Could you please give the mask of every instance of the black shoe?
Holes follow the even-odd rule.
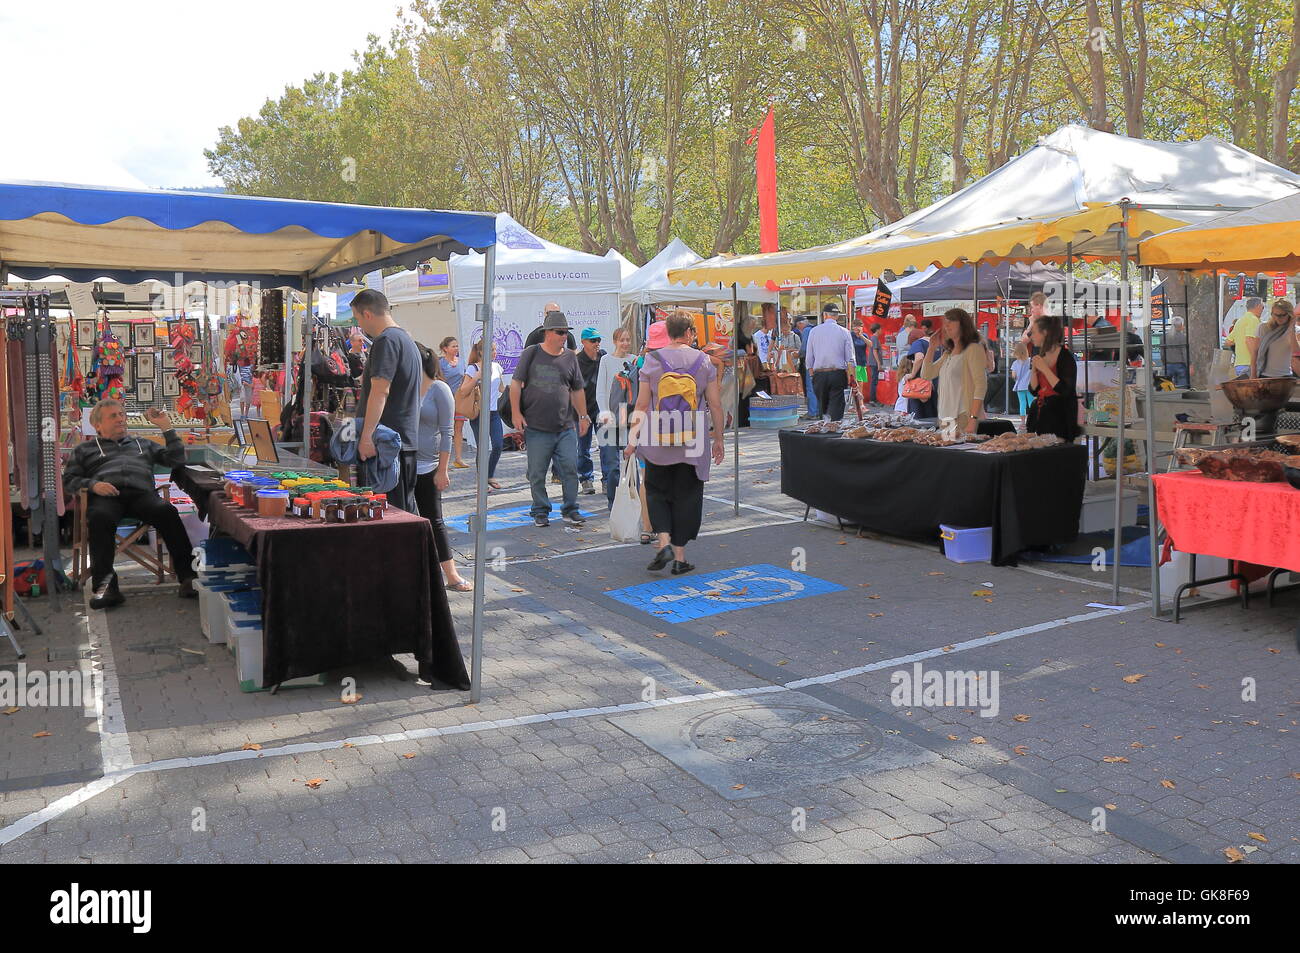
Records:
[[[674,560],[671,572],[674,575],[681,575],[693,571],[696,567],[692,564],[682,561]]]
[[[197,598],[198,594],[194,587],[195,577],[191,577],[179,581],[178,597],[188,599]]]
[[[93,590],[92,597],[89,602],[90,608],[95,610],[112,608],[120,605],[125,602],[125,597],[119,592],[116,574],[112,574]]]
[[[534,525],[538,527],[545,528],[550,525],[548,516],[544,515],[533,516]]]
[[[671,544],[660,549],[646,568],[650,571],[659,571],[666,567],[669,563],[673,561],[673,553]]]
[[[596,491],[595,489],[593,480],[586,480],[581,482],[581,487],[580,492],[585,495],[594,495]]]
[[[584,527],[587,519],[578,513],[564,515],[564,520],[568,525],[576,527]]]

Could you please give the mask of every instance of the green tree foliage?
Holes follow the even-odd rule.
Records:
[[[1295,91],[1300,70],[1300,0],[641,0],[414,0],[399,16],[387,42],[371,35],[343,76],[317,74],[221,133],[207,156],[210,167],[232,192],[387,205],[503,210],[554,240],[600,254],[613,246],[639,264],[677,235],[704,254],[758,250],[753,148],[744,143],[771,103],[777,114],[779,215],[783,248],[842,240],[901,217],[988,173],[1058,126],[1073,120],[1123,134],[1171,139],[1218,135],[1287,167],[1297,167]]]

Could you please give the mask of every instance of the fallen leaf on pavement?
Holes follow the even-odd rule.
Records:
[[[944,576],[946,573],[939,571],[932,571],[927,573],[928,576]]]
[[[733,743],[737,740],[733,737],[724,737],[724,742]]]
[[[654,637],[659,638],[666,638],[668,633],[663,632],[654,633]]]
[[[715,630],[715,636],[722,637],[727,635],[730,633],[726,630]]]
[[[309,779],[304,782],[306,786],[312,789],[316,789],[328,779],[314,778],[313,779]]]
[[[341,704],[354,704],[364,697],[359,693],[354,693],[354,694],[341,698]]]
[[[1147,676],[1143,674],[1133,674],[1135,675],[1124,676],[1122,680],[1127,683],[1134,684]]]
[[[879,599],[882,597],[881,596],[877,594],[873,594],[868,596],[869,599]]]
[[[262,746],[257,743],[253,743],[249,742],[242,745],[241,750],[245,750],[258,751],[262,750]]]
[[[977,589],[972,592],[972,596],[977,597],[985,597],[993,595],[993,591],[986,589]]]
[[[959,736],[951,734],[947,735],[947,739],[953,741],[959,741]]]
[[[884,613],[869,613],[869,618],[876,618],[880,617],[884,615]]]
[[[16,713],[21,710],[18,706],[13,706],[7,708],[3,710],[3,714],[7,715],[11,715]]]
[[[1030,721],[1031,716],[1024,714],[1018,714],[1013,716],[1014,721],[1022,723]]]
[[[1242,851],[1235,847],[1226,847],[1222,852],[1231,863],[1239,862],[1245,858],[1245,855]]]
[[[1108,803],[1103,806],[1109,810],[1118,810],[1117,805]]]
[[[1028,751],[1027,747],[1024,745],[1018,745],[1013,747],[1013,751],[1016,755],[1021,756],[1025,756]]]
[[[1176,789],[1176,785],[1172,780],[1168,779],[1162,779],[1160,782],[1161,786],[1167,789],[1171,790]]]
[[[1100,759],[1106,763],[1130,763],[1128,758],[1120,756],[1107,756]]]
[[[1162,648],[1166,647],[1167,646],[1163,643],[1159,642],[1154,642],[1155,647]]]
[[[741,790],[745,788],[745,784],[736,784],[732,786],[732,790]]]
[[[1268,838],[1261,833],[1255,832],[1248,833],[1248,837],[1262,843],[1267,843],[1269,842]]]
[[[986,739],[982,736],[976,736],[970,739],[970,743],[975,744],[981,745],[987,743]]]
[[[341,745],[345,748],[350,748],[355,747],[355,744],[350,742],[346,742]]]
[[[47,731],[40,731],[32,735],[33,738],[39,738],[50,737],[51,733]]]
[[[1272,654],[1280,654],[1281,650],[1274,648],[1268,648],[1267,651]]]
[[[401,756],[405,759],[412,759],[416,757],[416,753],[405,753]]]
[[[1134,742],[1130,744],[1130,748],[1137,749],[1142,749],[1146,747],[1143,743],[1139,742]]]

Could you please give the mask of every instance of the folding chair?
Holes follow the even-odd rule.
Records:
[[[149,524],[126,516],[116,529],[117,539],[115,558],[125,556],[154,574],[159,584],[163,583],[168,575],[174,576],[175,572],[165,552],[161,535],[156,532],[152,543],[148,540]],[[73,583],[79,587],[91,573],[89,546],[88,515],[88,489],[81,489],[74,500],[73,549]],[[163,486],[162,497],[165,502],[170,502],[170,486]]]

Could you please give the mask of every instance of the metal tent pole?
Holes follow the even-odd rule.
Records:
[[[476,316],[483,326],[479,376],[481,392],[479,423],[479,438],[476,444],[476,500],[474,524],[474,586],[472,631],[470,704],[479,703],[481,696],[483,635],[483,620],[485,604],[486,562],[487,481],[490,452],[490,415],[495,403],[489,396],[491,385],[491,351],[493,339],[493,288],[495,269],[496,245],[487,247],[484,259],[483,299]]]
[[[1152,362],[1152,323],[1153,305],[1152,282],[1153,268],[1141,267],[1143,285],[1144,319],[1143,345],[1144,350],[1145,390],[1144,398],[1147,450],[1147,483],[1150,568],[1150,589],[1152,596],[1152,617],[1159,618],[1161,614],[1161,598],[1159,584],[1158,544],[1157,540],[1158,526],[1154,480],[1156,455],[1155,448],[1153,367]],[[1140,245],[1137,253],[1140,261]]]
[[[1119,244],[1121,299],[1119,314],[1118,336],[1120,365],[1116,457],[1112,567],[1112,604],[1119,605],[1122,534],[1123,480],[1123,465],[1125,448],[1127,355],[1126,335],[1128,322],[1127,313],[1131,296],[1128,275],[1128,237],[1129,203],[1121,202],[1122,214],[1121,230],[1118,239]]]
[[[301,389],[303,396],[303,403],[301,435],[302,440],[301,455],[308,458],[311,447],[311,421],[313,385],[312,370],[314,359],[314,331],[310,319],[310,278],[304,278],[304,285],[308,290],[308,304],[306,318],[303,323],[305,338],[303,350],[303,367],[301,383]],[[292,290],[286,290],[285,299],[285,311],[286,333],[292,332]]]
[[[738,288],[737,283],[732,283],[733,325],[732,342],[733,350],[733,374],[735,393],[735,405],[733,417],[733,458],[734,464],[733,489],[734,515],[740,516],[739,490],[740,480],[740,429],[739,425],[740,407],[739,367],[741,358],[740,345],[740,326],[741,320],[739,311]]]
[[[292,319],[291,310],[286,312],[283,321],[284,347],[284,363],[285,375],[283,387],[283,407],[290,406],[292,395],[292,375],[293,353]]]

